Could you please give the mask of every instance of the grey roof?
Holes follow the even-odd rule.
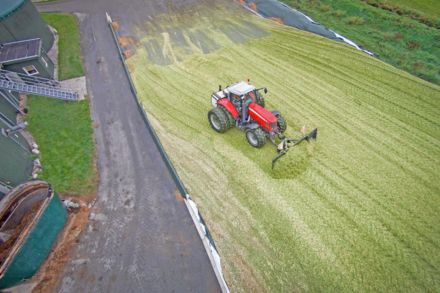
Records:
[[[37,38],[36,39],[32,39],[12,42],[0,44],[0,63],[6,65],[24,61],[33,59],[39,57],[41,52],[41,39]]]
[[[0,8],[0,20],[1,20],[7,17],[13,13],[21,7],[25,2],[25,0],[0,0],[1,3]]]
[[[255,87],[243,81],[240,81],[228,87],[227,89],[230,93],[241,96],[242,95],[247,93],[255,89]]]

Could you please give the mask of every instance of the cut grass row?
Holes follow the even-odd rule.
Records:
[[[414,291],[439,290],[440,283],[437,277],[440,272],[440,231],[437,225],[439,211],[440,122],[440,88],[396,69],[349,47],[306,33],[258,19],[239,10],[197,7],[197,18],[190,14],[153,19],[157,31],[139,43],[136,54],[128,60],[136,87],[166,149],[205,217],[220,251],[227,282],[233,291],[396,291],[403,290]],[[207,120],[211,92],[220,82],[224,85],[248,77],[258,86],[268,86],[270,91],[266,99],[268,108],[281,110],[288,122],[290,131],[303,125],[319,128],[318,142],[292,149],[273,172],[270,167],[271,158],[276,153],[272,145],[256,150],[247,144],[244,133],[234,128],[224,134],[213,132]],[[159,66],[155,54],[147,49],[153,38],[167,59],[176,61],[169,66]],[[214,42],[221,48],[202,55],[201,44]],[[266,31],[254,39],[239,32]],[[236,28],[234,35],[225,35],[232,22]],[[240,45],[231,39],[242,37]]]
[[[28,129],[38,144],[41,152],[40,158],[42,163],[43,169],[40,177],[52,184],[55,190],[61,193],[72,195],[84,195],[93,193],[96,189],[96,170],[94,166],[94,156],[95,150],[92,132],[89,99],[78,102],[66,102],[59,100],[36,96],[29,96],[28,103],[29,113],[26,118],[29,124]],[[68,79],[84,75],[82,64],[79,39],[79,32],[76,17],[70,14],[60,13],[46,13],[42,15],[46,22],[57,29],[59,36],[59,79]]]
[[[328,0],[311,1],[297,0],[282,0],[287,4],[299,9],[326,26],[344,35],[377,54],[380,59],[408,72],[431,82],[440,84],[440,73],[438,69],[440,65],[440,8],[438,2],[426,1],[407,1],[403,3],[399,1],[365,0],[342,0],[338,1]],[[406,12],[401,15],[397,13],[396,8],[399,13]]]

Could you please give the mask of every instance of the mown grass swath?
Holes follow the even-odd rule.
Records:
[[[181,17],[158,16],[153,30],[147,23],[149,35],[139,41],[136,53],[128,61],[138,93],[165,147],[192,196],[199,205],[220,251],[227,281],[232,291],[375,291],[386,292],[402,290],[415,291],[439,290],[440,286],[440,229],[437,224],[440,211],[440,184],[438,180],[440,169],[440,88],[408,74],[343,44],[257,18],[240,9],[228,8],[198,8],[196,17],[189,12]],[[250,148],[242,131],[233,128],[224,134],[219,134],[211,129],[207,120],[211,93],[219,83],[223,85],[248,78],[257,86],[266,86],[270,89],[266,99],[267,108],[280,110],[288,121],[290,132],[303,126],[319,128],[318,142],[293,148],[272,172],[271,159],[276,150],[269,144],[261,149]]]

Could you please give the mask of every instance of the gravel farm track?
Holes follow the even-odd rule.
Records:
[[[128,91],[121,67],[104,20],[104,12],[108,11],[117,22],[129,69],[139,96],[165,148],[205,218],[219,250],[226,281],[232,292],[289,292],[296,291],[353,292],[440,291],[440,227],[438,223],[440,211],[440,88],[408,74],[348,46],[257,17],[233,1],[165,1],[135,0],[119,5],[116,0],[88,2],[80,0],[69,0],[38,6],[42,9],[79,12],[85,65],[91,84],[94,119],[101,124],[96,133],[101,181],[97,205],[103,210],[82,238],[74,259],[86,259],[85,264],[71,263],[62,280],[60,290],[64,292],[95,288],[118,291],[148,285],[149,291],[207,291],[218,289],[208,261],[184,207],[175,199],[174,186],[154,147],[144,128]],[[220,84],[226,85],[249,77],[255,85],[268,87],[267,108],[280,110],[287,119],[290,133],[304,125],[319,128],[318,141],[292,149],[272,171],[269,164],[275,151],[271,144],[257,150],[248,145],[242,132],[232,129],[220,135],[210,128],[206,115],[210,108],[210,94]],[[181,262],[162,258],[172,251],[173,255],[183,247],[190,248]],[[171,231],[176,234],[162,235],[160,231]],[[172,245],[177,238],[180,244],[177,248]],[[164,272],[167,266],[175,271]]]
[[[143,18],[167,11],[165,3],[134,1],[127,3],[119,1],[90,1],[74,0],[38,4],[40,12],[77,12],[80,26],[81,46],[91,99],[96,141],[99,176],[98,196],[88,228],[82,235],[77,248],[60,281],[58,292],[218,292],[220,288],[206,252],[188,211],[166,166],[142,118],[132,94],[105,17],[105,11],[118,19],[125,19],[123,27],[128,30]]]

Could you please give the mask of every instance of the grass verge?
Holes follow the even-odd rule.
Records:
[[[241,9],[191,7],[192,11],[182,11],[177,15],[158,16],[138,30],[149,32],[139,39],[135,53],[128,62],[137,90],[165,148],[204,216],[219,249],[228,284],[233,292],[355,292],[438,291],[440,287],[440,230],[438,225],[440,184],[437,177],[440,172],[440,87],[417,78],[343,44],[258,18]],[[319,127],[318,142],[295,147],[271,171],[271,159],[277,152],[269,143],[261,149],[251,148],[246,141],[244,133],[234,128],[221,135],[211,129],[207,120],[207,113],[211,107],[210,95],[220,83],[224,85],[250,78],[256,86],[267,86],[270,92],[266,97],[267,109],[280,109],[289,124],[288,135],[305,124],[310,128]]]
[[[78,102],[66,102],[44,97],[31,96],[28,100],[28,108],[30,109],[27,119],[29,125],[28,129],[39,145],[41,153],[40,157],[43,167],[43,171],[39,177],[51,183],[58,192],[63,193],[67,193],[79,195],[92,193],[95,189],[96,183],[96,171],[94,168],[94,144],[91,123],[89,101],[85,100]]]
[[[344,35],[377,54],[380,59],[419,77],[440,85],[440,73],[438,69],[440,65],[440,6],[438,1],[425,0],[421,1],[359,0],[342,0],[338,1],[326,0],[307,1],[303,0],[281,0],[287,4],[302,11],[331,29]]]
[[[26,118],[29,124],[28,129],[39,145],[41,153],[40,157],[43,167],[43,171],[39,177],[51,183],[58,192],[79,195],[89,194],[95,192],[97,175],[94,162],[95,148],[94,144],[89,99],[78,102],[69,102],[38,96],[29,96],[28,103],[29,113]],[[59,31],[59,69],[61,79],[71,78],[84,75],[81,60],[81,54],[79,44],[79,34],[76,19],[72,14],[44,14],[45,20]]]
[[[398,8],[402,8],[408,10],[412,10],[424,15],[432,17],[434,19],[440,17],[440,2],[436,0],[421,0],[417,1],[411,0],[363,0],[365,1],[375,3],[373,2],[387,4],[392,7]]]
[[[81,56],[80,41],[79,29],[77,19],[74,15],[67,13],[42,13],[42,17],[48,24],[56,29],[59,37],[58,48],[59,51],[58,56],[58,68],[59,80],[63,80],[83,76],[84,73]]]

